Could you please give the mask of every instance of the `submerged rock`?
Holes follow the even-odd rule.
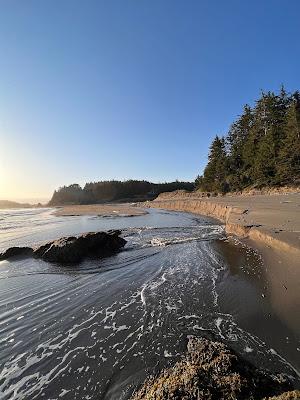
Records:
[[[65,264],[72,263],[77,263],[88,257],[101,257],[108,256],[118,250],[126,244],[126,240],[120,237],[121,231],[115,230],[114,231],[102,232],[93,232],[84,234],[79,236],[65,237],[49,242],[35,249],[18,247],[10,248],[0,255],[0,260],[7,259],[16,256],[31,256],[42,259],[47,261]]]
[[[276,376],[270,375],[263,371],[257,369],[251,364],[240,358],[223,344],[219,342],[214,342],[204,338],[190,337],[187,346],[187,354],[171,368],[163,370],[157,377],[149,378],[137,392],[132,396],[132,400],[226,400],[233,399],[239,400],[245,399],[250,400],[268,398],[268,396],[274,396],[291,389],[289,382],[280,375]],[[299,397],[279,397],[279,399],[293,399]],[[290,392],[295,393],[299,395],[300,392]]]

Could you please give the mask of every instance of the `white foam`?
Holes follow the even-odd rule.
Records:
[[[144,285],[140,293],[141,300],[143,305],[145,306],[146,305],[146,301],[144,293],[146,286],[147,285]]]
[[[60,392],[59,397],[63,397],[64,396],[69,392],[72,390],[70,390],[62,389],[61,394]]]
[[[221,330],[221,326],[223,319],[219,317],[215,320],[215,322],[216,326],[219,332],[221,338],[225,339],[224,335],[223,335]]]

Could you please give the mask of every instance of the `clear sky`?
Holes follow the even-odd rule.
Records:
[[[252,0],[108,0],[104,1],[0,0],[0,199],[17,199],[49,197],[54,189],[61,185],[114,178],[119,179],[135,178],[156,181],[175,180],[192,180],[205,166],[209,144],[214,135],[226,133],[232,120],[241,112],[243,104],[252,103],[262,90],[276,90],[283,84],[292,91],[300,88],[300,0]]]

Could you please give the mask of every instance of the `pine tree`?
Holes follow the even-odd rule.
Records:
[[[228,191],[228,185],[226,181],[227,169],[228,164],[225,145],[225,139],[216,136],[212,143],[210,147],[210,153],[208,158],[209,160],[207,165],[204,171],[203,182],[203,189],[211,191],[224,192]]]
[[[246,177],[244,173],[245,169],[244,150],[245,143],[248,140],[253,122],[253,116],[251,108],[247,105],[245,105],[243,114],[240,116],[236,122],[232,124],[226,140],[228,147],[228,174],[229,172],[228,181],[232,190],[239,190],[243,188],[248,182]]]
[[[288,100],[287,95],[283,87],[282,87],[280,95],[275,95],[273,92],[263,93],[261,99],[259,99],[255,108],[255,120],[253,133],[254,137],[254,141],[252,143],[252,164],[250,172],[252,182],[260,186],[274,184],[276,181],[275,177],[277,164],[278,155],[281,147],[284,136],[284,125],[286,109]]]
[[[203,186],[203,176],[198,175],[195,180],[195,185],[196,189],[201,189]]]
[[[281,148],[279,155],[279,160],[277,170],[277,176],[279,181],[283,183],[287,183],[292,182],[300,178],[300,95],[298,91],[294,95],[294,99],[287,111],[284,129],[286,135]]]

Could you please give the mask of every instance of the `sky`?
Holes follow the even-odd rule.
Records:
[[[47,199],[58,186],[108,179],[145,179],[156,182],[175,180],[193,180],[205,167],[210,142],[215,135],[226,134],[230,125],[241,112],[244,104],[253,104],[261,90],[278,90],[283,83],[288,91],[300,90],[300,43],[300,0],[250,0],[187,0],[69,0],[0,0],[0,199]]]

